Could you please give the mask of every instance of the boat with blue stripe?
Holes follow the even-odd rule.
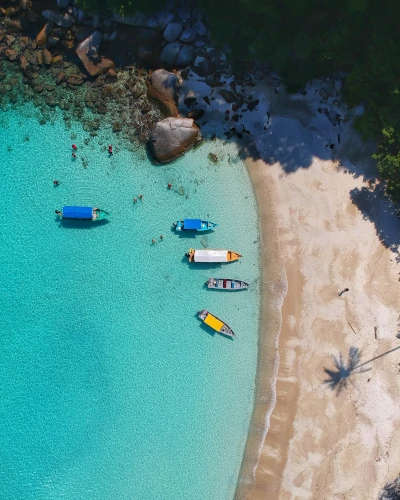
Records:
[[[76,220],[83,220],[98,221],[104,219],[109,213],[101,209],[96,207],[80,206],[64,206],[61,211],[56,209],[55,212],[61,219]]]
[[[184,220],[179,220],[173,223],[176,231],[206,231],[211,230],[218,226],[218,224],[213,222],[199,219],[182,219]]]

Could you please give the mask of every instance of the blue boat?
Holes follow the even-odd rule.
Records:
[[[178,231],[184,231],[188,230],[193,231],[205,231],[210,230],[218,226],[218,224],[213,222],[196,219],[186,219],[174,222],[173,224],[177,232]]]
[[[78,220],[87,220],[96,221],[104,219],[109,213],[96,207],[78,206],[64,206],[62,210],[55,210],[55,212],[61,219]]]

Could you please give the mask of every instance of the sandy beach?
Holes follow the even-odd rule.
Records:
[[[399,271],[400,220],[394,216],[392,207],[374,183],[375,170],[370,158],[371,151],[351,129],[351,119],[346,119],[341,126],[334,126],[316,111],[317,100],[272,95],[270,127],[254,139],[260,158],[246,159],[258,202],[263,247],[265,296],[274,292],[278,299],[271,305],[265,297],[263,302],[256,404],[236,495],[237,499],[318,499],[376,500],[381,487],[400,472],[399,446],[400,442],[400,339],[395,336],[400,331],[399,316],[400,294]],[[283,320],[278,345],[268,345],[268,330],[275,328]],[[276,389],[270,385],[271,373],[278,368]]]

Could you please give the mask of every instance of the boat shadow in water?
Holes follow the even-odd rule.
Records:
[[[92,229],[97,227],[106,225],[110,223],[110,220],[104,219],[98,221],[84,220],[62,219],[56,218],[55,221],[58,222],[60,228],[73,229]]]

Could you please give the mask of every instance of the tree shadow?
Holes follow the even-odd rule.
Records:
[[[378,182],[371,182],[368,187],[356,188],[350,191],[350,197],[352,201],[362,213],[363,219],[368,220],[374,223],[377,235],[379,239],[385,247],[390,249],[396,256],[396,261],[400,263],[400,219],[398,215],[399,211],[399,206],[392,202],[385,194],[384,185]]]
[[[371,367],[366,367],[365,365],[397,350],[400,349],[400,346],[394,348],[364,362],[360,364],[361,356],[361,351],[356,347],[350,347],[347,362],[345,363],[341,352],[339,353],[339,357],[331,356],[336,369],[328,369],[324,367],[324,371],[329,377],[323,381],[331,390],[335,390],[337,397],[343,389],[347,388],[348,382],[351,381],[351,376],[357,374],[363,373],[371,370]]]
[[[341,353],[339,353],[339,357],[331,356],[335,367],[335,370],[330,370],[324,367],[324,371],[329,377],[323,381],[331,390],[335,390],[337,397],[341,391],[347,387],[351,375],[371,370],[371,368],[362,368],[358,371],[358,366],[360,359],[360,355],[361,353],[359,349],[355,347],[350,347],[347,362],[346,364]]]

